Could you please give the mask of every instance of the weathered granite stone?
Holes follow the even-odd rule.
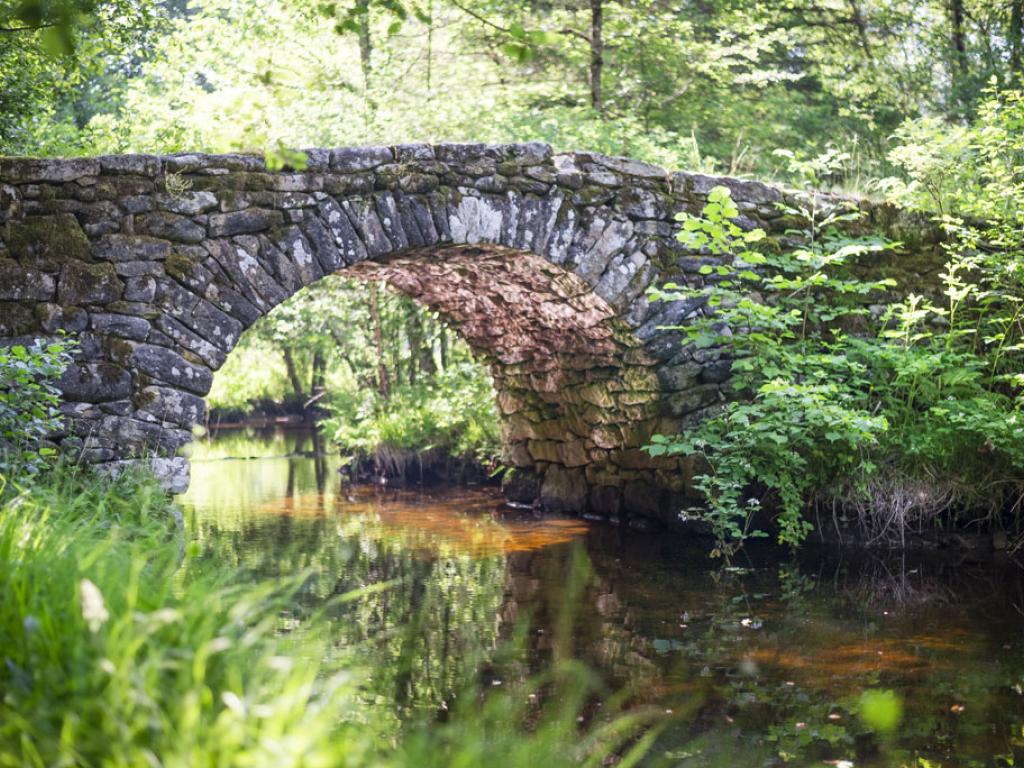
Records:
[[[131,277],[125,280],[124,299],[130,301],[148,303],[153,301],[155,297],[156,287],[156,282],[154,276],[147,274]],[[118,273],[124,275],[120,271]]]
[[[23,263],[49,271],[57,271],[65,259],[89,260],[91,244],[72,213],[59,214],[29,217],[9,223],[4,239],[11,256]]]
[[[159,331],[182,348],[193,353],[203,360],[211,369],[215,370],[225,363],[227,355],[221,348],[229,345],[222,339],[220,346],[211,343],[174,318],[166,316],[157,317],[156,325]]]
[[[61,271],[57,286],[58,302],[63,305],[106,304],[121,298],[124,286],[113,265],[108,263],[89,264],[77,261],[67,261]]]
[[[278,211],[255,208],[247,208],[242,210],[228,213],[210,215],[209,228],[211,237],[229,237],[235,235],[251,233],[258,233],[282,224],[284,220],[283,215]]]
[[[109,334],[138,341],[145,340],[149,333],[151,325],[148,321],[140,317],[109,313],[91,313],[90,318],[90,325],[93,330],[99,333]]]
[[[332,170],[344,173],[354,173],[369,170],[393,161],[394,157],[390,148],[379,146],[362,146],[333,149],[330,153],[330,166]]]
[[[580,513],[586,508],[588,487],[584,472],[580,469],[568,469],[552,463],[547,469],[544,475],[541,487],[540,498],[541,505],[546,511],[562,513]]]
[[[73,333],[84,330],[88,326],[89,314],[83,309],[76,307],[65,307],[52,303],[40,303],[35,305],[34,312],[39,321],[40,327],[47,333],[55,333],[61,330],[69,333]]]
[[[159,158],[153,155],[136,154],[134,155],[108,155],[97,158],[101,173],[108,174],[128,174],[153,177],[161,172],[161,164]]]
[[[510,501],[522,504],[532,504],[540,498],[540,485],[541,477],[531,468],[518,468],[505,474],[502,481],[502,491]]]
[[[193,216],[213,209],[218,206],[218,201],[215,195],[211,192],[203,190],[187,191],[176,195],[162,194],[155,196],[154,202],[160,209],[185,216]]]
[[[10,183],[43,182],[57,183],[74,181],[86,177],[98,175],[100,171],[100,161],[89,158],[67,159],[11,158],[0,158],[0,178]]]
[[[34,269],[27,268],[12,260],[0,258],[0,300],[36,300],[47,301],[54,298],[55,290],[55,282],[52,276]]]
[[[148,264],[166,259],[170,251],[170,244],[164,240],[150,237],[132,235],[114,234],[100,238],[93,247],[93,252],[97,259],[108,261],[129,263],[137,265]]]
[[[160,239],[176,242],[191,243],[199,243],[204,239],[205,235],[203,228],[187,217],[163,211],[155,211],[136,217],[135,228],[137,232]]]
[[[138,344],[132,347],[128,362],[133,367],[145,374],[165,383],[199,395],[206,395],[212,384],[212,373],[208,368],[190,363],[180,355],[168,349],[150,344]]]
[[[148,386],[143,388],[135,399],[135,405],[139,411],[153,415],[159,421],[171,422],[187,429],[202,422],[205,412],[205,403],[202,398],[170,387]]]
[[[128,370],[112,363],[98,363],[73,364],[68,367],[57,384],[66,400],[84,403],[95,403],[128,397],[131,393],[132,379]]]

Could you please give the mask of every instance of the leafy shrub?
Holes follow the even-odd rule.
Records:
[[[890,246],[877,238],[848,238],[838,228],[861,215],[852,206],[805,192],[786,213],[808,222],[799,250],[783,254],[760,253],[751,249],[764,238],[760,230],[744,232],[732,221],[739,213],[726,188],[714,189],[701,218],[682,215],[681,240],[720,259],[719,265],[701,267],[705,286],[667,285],[651,294],[655,300],[704,299],[712,311],[679,328],[699,347],[718,347],[732,360],[734,400],[683,437],[655,436],[647,450],[652,454],[699,454],[706,464],[695,480],[709,507],[696,512],[711,524],[718,542],[715,554],[730,556],[747,537],[767,535],[753,525],[762,501],[757,489],[769,490],[777,503],[778,541],[796,546],[813,530],[807,512],[816,503],[850,512],[868,538],[902,543],[907,530],[933,521],[940,515],[995,515],[1024,488],[1024,419],[998,359],[1017,347],[993,332],[987,349],[977,343],[977,329],[996,321],[993,308],[1017,301],[985,289],[993,284],[992,267],[954,251],[941,278],[949,304],[943,308],[914,293],[872,318],[868,302],[881,302],[893,281],[866,281],[853,276],[851,261],[868,258]]]
[[[360,458],[373,458],[389,472],[401,475],[413,455],[433,453],[483,465],[492,461],[500,451],[500,438],[492,385],[486,372],[478,365],[468,362],[454,366],[426,381],[415,385],[402,384],[386,398],[371,390],[350,394],[339,393],[330,403],[331,416],[326,422],[327,432],[342,449]]]
[[[0,349],[0,473],[10,477],[25,473],[37,473],[55,453],[55,449],[44,444],[45,439],[62,428],[62,419],[59,408],[60,392],[56,384],[70,361],[71,341],[36,342],[29,346],[17,345]]]

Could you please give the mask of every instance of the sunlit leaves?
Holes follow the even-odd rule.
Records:
[[[903,707],[902,700],[898,694],[891,690],[881,690],[873,689],[862,692],[859,702],[859,709],[858,713],[862,721],[873,730],[884,735],[894,732],[901,722],[903,715]]]
[[[42,443],[46,438],[62,429],[64,423],[59,409],[60,393],[57,383],[71,359],[72,341],[46,342],[38,341],[29,346],[17,344],[7,348],[0,348],[0,474],[11,476],[39,471],[54,454],[53,449]]]

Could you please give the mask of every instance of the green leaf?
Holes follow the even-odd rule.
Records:
[[[519,63],[524,63],[532,58],[533,54],[530,48],[527,46],[515,43],[505,43],[499,46],[499,50],[505,55]]]
[[[728,188],[724,186],[719,185],[714,187],[709,191],[707,199],[708,203],[725,203],[731,200],[731,194]]]

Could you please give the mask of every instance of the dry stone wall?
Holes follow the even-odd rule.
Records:
[[[245,155],[131,155],[59,160],[0,158],[0,341],[9,344],[70,331],[80,340],[78,358],[63,380],[68,433],[81,437],[87,459],[116,469],[144,457],[176,491],[187,485],[187,461],[176,456],[200,421],[213,376],[247,327],[304,286],[342,269],[382,279],[446,315],[491,366],[505,425],[506,461],[516,468],[507,487],[510,496],[558,510],[653,516],[671,509],[688,490],[689,469],[684,461],[648,458],[640,449],[653,432],[681,429],[723,401],[730,366],[713,351],[688,348],[676,332],[662,330],[706,310],[698,300],[651,304],[644,292],[659,279],[701,285],[700,267],[711,259],[676,242],[676,212],[698,213],[714,185],[728,185],[741,211],[740,226],[764,228],[779,238],[792,223],[778,210],[788,192],[762,183],[665,170],[633,160],[586,153],[554,154],[548,145],[425,144],[308,150],[305,169],[269,171],[261,157]],[[893,253],[878,270],[932,270],[934,237],[917,222],[885,206],[867,206],[864,226],[914,238],[915,258]]]

